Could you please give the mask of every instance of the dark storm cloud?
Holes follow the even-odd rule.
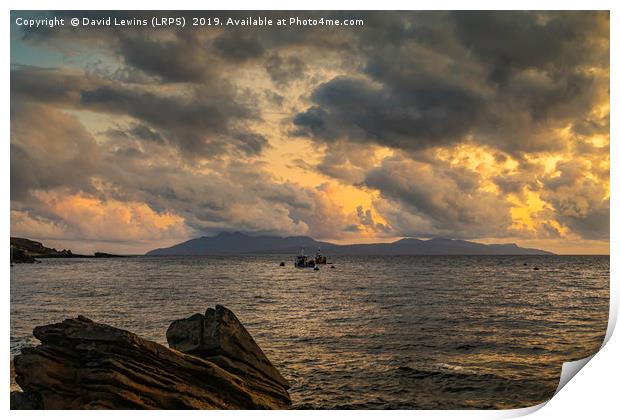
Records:
[[[42,68],[30,66],[16,66],[10,71],[11,82],[10,87],[12,100],[26,100],[37,102],[55,104],[63,106],[68,106],[73,104],[79,100],[80,91],[87,89],[91,89],[99,85],[102,82],[96,77],[89,77],[79,72],[59,71],[56,69]]]
[[[162,143],[163,139],[161,135],[145,125],[139,124],[135,124],[129,131],[129,133],[134,136],[141,139],[146,140]]]
[[[608,20],[609,14],[605,12],[586,13],[577,11],[545,13],[546,12],[513,12],[509,13],[493,11],[483,12],[453,12],[457,35],[465,46],[490,65],[489,79],[501,84],[506,83],[514,71],[530,68],[541,68],[555,72],[563,72],[579,65],[590,62],[600,63],[608,59],[608,52],[596,44],[597,38],[609,37],[608,28],[601,24]]]
[[[20,200],[26,198],[31,190],[46,190],[69,185],[75,190],[92,191],[91,177],[100,173],[100,152],[93,137],[75,118],[55,109],[27,102],[18,102],[12,101],[11,109],[11,200]]]
[[[545,170],[544,165],[532,163],[525,160],[521,160],[515,169],[502,171],[502,173],[493,177],[493,181],[503,194],[512,194],[521,195],[526,189],[530,191],[539,191],[542,185],[541,177]]]
[[[396,204],[393,209],[386,209],[383,214],[397,236],[435,236],[450,235],[454,237],[471,238],[493,236],[500,232],[506,232],[511,223],[509,205],[501,196],[480,190],[480,178],[476,173],[464,168],[453,168],[444,163],[436,162],[432,165],[398,157],[386,158],[380,166],[368,172],[364,185],[380,191],[383,199]]]
[[[293,121],[298,128],[297,134],[330,141],[345,139],[358,142],[369,140],[387,146],[409,150],[413,150],[450,143],[460,139],[476,122],[482,102],[476,94],[460,87],[439,80],[431,81],[422,80],[392,89],[377,86],[366,80],[342,77],[332,80],[316,89],[311,98],[316,105],[297,115]]]
[[[578,121],[573,125],[572,130],[577,136],[608,135],[610,131],[609,120],[609,113],[608,113],[600,118],[595,118],[583,119]]]
[[[373,217],[372,210],[368,209],[364,210],[362,206],[357,206],[356,211],[357,215],[360,225],[371,228],[376,231],[383,234],[393,234],[391,228],[381,223],[375,221]]]
[[[145,125],[141,124],[133,124],[127,127],[120,127],[110,128],[101,133],[110,139],[117,139],[119,138],[124,140],[133,138],[146,141],[160,144],[164,144],[165,142],[164,138],[157,132]]]
[[[264,52],[263,46],[253,34],[247,34],[242,31],[231,30],[215,38],[213,42],[214,48],[217,54],[230,61],[238,62],[242,62],[247,60],[261,57]]]
[[[182,151],[200,156],[214,156],[222,153],[232,146],[247,154],[257,154],[266,143],[265,139],[242,130],[236,131],[233,126],[235,120],[249,119],[254,116],[251,110],[235,102],[225,95],[219,95],[217,91],[198,90],[189,98],[162,96],[149,92],[132,91],[115,86],[103,86],[92,90],[82,91],[80,103],[85,108],[107,113],[128,115],[152,125],[165,133],[167,138],[180,146]]]
[[[285,87],[292,81],[303,77],[307,67],[305,63],[299,58],[294,56],[282,58],[277,52],[273,52],[266,60],[266,70],[273,82],[280,87]]]
[[[420,17],[386,15],[386,22],[396,29],[388,40],[379,37],[375,43],[368,35],[373,29],[360,31],[359,38],[366,42],[352,48],[365,58],[364,78],[338,77],[317,87],[311,97],[313,105],[295,117],[296,133],[327,143],[342,139],[362,143],[369,142],[410,151],[471,141],[489,145],[513,154],[564,149],[567,145],[552,135],[553,130],[571,123],[581,128],[591,117],[588,112],[608,93],[608,78],[590,73],[589,68],[608,69],[608,14],[592,12],[564,13],[505,13],[465,12],[450,14],[438,13],[429,18],[443,23],[435,28],[422,24],[417,28]]]
[[[543,179],[544,187],[542,191],[541,198],[553,206],[558,221],[567,226],[574,232],[584,238],[591,239],[608,239],[610,232],[610,203],[608,191],[604,186],[587,176],[588,172],[587,163],[583,161],[575,161],[571,162],[558,162],[556,166],[557,175],[548,176]]]
[[[21,201],[27,198],[30,190],[38,187],[42,184],[39,180],[40,174],[36,165],[37,164],[21,146],[15,144],[11,144],[10,149],[11,168],[10,177],[11,200]]]
[[[216,65],[209,57],[204,40],[199,39],[190,32],[177,32],[172,40],[159,39],[148,33],[129,34],[122,32],[117,35],[117,43],[118,53],[122,58],[125,64],[152,75],[160,77],[166,82],[202,82],[214,78],[214,72]]]
[[[247,122],[255,120],[259,116],[254,109],[236,100],[233,88],[225,83],[208,86],[202,84],[183,95],[167,95],[154,91],[129,87],[81,73],[66,73],[61,70],[30,68],[15,68],[11,73],[12,100],[16,101],[25,100],[76,109],[92,110],[103,113],[129,116],[142,122],[141,127],[151,126],[149,134],[143,128],[133,134],[153,137],[155,132],[166,137],[167,141],[189,157],[212,157],[224,153],[241,153],[247,155],[257,155],[267,144],[267,140],[261,135],[253,132],[245,127]]]

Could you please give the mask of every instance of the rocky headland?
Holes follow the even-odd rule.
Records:
[[[118,255],[100,252],[96,252],[92,255],[77,254],[68,249],[57,250],[57,249],[44,246],[41,242],[35,241],[29,239],[16,237],[10,237],[11,255],[11,263],[35,263],[37,258],[100,258],[123,257]]]

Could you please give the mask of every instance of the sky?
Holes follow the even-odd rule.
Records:
[[[609,12],[444,12],[187,12],[183,16],[226,17],[269,16],[275,19],[293,16],[364,19],[364,26],[348,27],[82,27],[26,28],[15,24],[16,17],[151,17],[152,12],[12,12],[11,45],[11,235],[39,240],[48,245],[83,252],[141,253],[196,237],[227,231],[285,236],[302,235],[337,243],[389,242],[405,237],[445,237],[487,243],[514,243],[564,254],[608,254],[610,230],[609,147]]]

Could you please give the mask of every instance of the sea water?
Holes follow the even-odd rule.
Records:
[[[294,268],[291,256],[246,256],[242,257],[142,257],[103,259],[47,259],[38,264],[22,264],[11,267],[11,356],[17,355],[22,347],[36,344],[31,331],[36,326],[60,321],[80,314],[165,344],[165,332],[170,322],[221,304],[232,309],[279,371],[293,384],[290,393],[295,408],[516,408],[534,405],[551,398],[557,385],[562,362],[583,358],[597,351],[605,335],[609,306],[609,256],[457,256],[337,257],[318,271]]]

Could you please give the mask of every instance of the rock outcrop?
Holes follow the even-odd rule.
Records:
[[[290,384],[271,363],[249,333],[237,318],[234,313],[221,305],[217,305],[215,309],[209,308],[204,315],[196,314],[188,318],[175,321],[170,325],[166,333],[168,344],[171,348],[207,359],[216,361],[228,359],[232,363],[241,365],[235,370],[240,369],[255,374],[257,379],[272,382],[286,389],[290,388]]]
[[[42,343],[37,346],[24,349],[14,360],[16,381],[25,393],[11,395],[12,408],[79,409],[282,409],[290,407],[290,398],[287,391],[288,384],[266,357],[231,311],[219,306],[207,311],[209,321],[197,323],[200,315],[176,322],[169,328],[178,343],[197,343],[210,343],[204,351],[181,345],[175,350],[140,337],[130,332],[95,322],[81,316],[58,323],[34,328],[34,334]],[[208,333],[197,333],[192,327],[181,330],[180,325],[195,325],[211,327]]]

